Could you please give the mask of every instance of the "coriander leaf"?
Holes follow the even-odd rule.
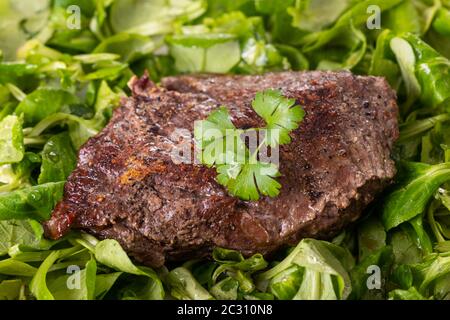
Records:
[[[75,167],[76,163],[76,155],[71,143],[69,134],[65,132],[51,137],[45,145],[42,152],[42,158],[41,171],[38,180],[39,184],[62,181],[66,180],[69,175]]]
[[[257,93],[252,103],[252,105],[257,114],[266,121],[267,145],[274,147],[279,144],[281,145],[290,143],[291,139],[289,135],[290,131],[299,128],[299,122],[304,118],[304,110],[299,106],[295,104],[295,99],[288,99],[283,96],[281,91],[277,90],[265,90],[267,91]]]
[[[202,163],[209,166],[224,164],[234,161],[245,161],[246,147],[239,135],[244,131],[236,129],[230,118],[229,111],[224,106],[211,113],[205,121],[196,121],[194,125],[194,135],[198,144],[203,151],[198,155]]]
[[[266,163],[258,160],[259,150],[264,144],[273,148],[281,144],[285,144],[291,141],[289,133],[298,127],[304,116],[304,112],[300,107],[295,105],[295,100],[284,98],[281,92],[277,90],[268,90],[257,94],[252,104],[256,112],[266,121],[267,125],[263,128],[237,129],[231,121],[229,112],[224,106],[210,114],[206,120],[197,121],[194,126],[194,134],[197,145],[201,147],[201,152],[197,155],[201,162],[209,167],[216,166],[218,183],[226,187],[231,194],[245,200],[258,200],[260,194],[272,197],[278,196],[281,186],[274,178],[280,176],[277,165],[270,163]],[[254,134],[253,139],[258,131],[265,134],[259,146],[254,146],[254,150],[249,150],[252,146],[247,147],[242,136]]]
[[[22,129],[21,119],[16,116],[9,115],[5,117],[0,123],[0,164],[20,162],[23,159],[25,152]]]
[[[246,164],[242,165],[238,164],[220,165],[217,168],[218,175],[217,180],[221,185],[226,186],[231,194],[239,197],[244,200],[259,200],[259,193],[272,197],[278,196],[281,185],[273,178],[280,176],[277,166],[273,164],[264,163],[259,161],[255,164]]]

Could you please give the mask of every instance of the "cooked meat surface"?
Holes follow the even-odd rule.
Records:
[[[58,238],[72,228],[84,230],[100,238],[112,238],[118,240],[128,253],[141,263],[156,267],[168,262],[205,256],[216,246],[239,250],[247,255],[258,252],[267,254],[284,245],[293,244],[303,237],[329,238],[360,216],[364,208],[392,181],[396,170],[389,154],[398,135],[396,96],[383,78],[355,76],[347,72],[286,72],[252,76],[183,76],[164,79],[160,88],[144,77],[131,83],[133,96],[124,100],[105,129],[80,149],[78,165],[67,182],[63,199],[54,210],[51,220],[44,224],[48,237]],[[180,146],[180,138],[173,135],[175,129],[187,129],[192,133],[194,121],[204,119],[220,105],[228,106],[234,124],[241,129],[263,124],[250,105],[256,93],[268,88],[278,88],[304,108],[306,115],[300,127],[292,133],[292,142],[280,148],[281,193],[275,198],[264,197],[257,201],[243,201],[229,195],[226,190],[215,181],[215,169],[196,164],[174,163],[171,154],[174,148]]]

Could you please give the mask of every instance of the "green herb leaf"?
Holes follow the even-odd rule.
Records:
[[[267,91],[257,93],[252,103],[253,108],[259,116],[263,118],[267,124],[265,129],[267,134],[266,141],[267,145],[273,147],[290,143],[291,139],[289,133],[293,130],[297,129],[304,116],[304,111],[300,106],[296,105],[295,99],[288,99],[283,96],[281,91],[277,90],[265,90]]]
[[[245,200],[258,200],[260,194],[272,197],[278,196],[281,186],[275,178],[280,175],[278,168],[275,164],[267,163],[257,160],[259,149],[264,145],[274,148],[281,144],[285,144],[291,141],[289,133],[298,127],[304,116],[304,110],[299,106],[295,105],[295,100],[285,98],[279,90],[268,90],[257,94],[252,103],[253,108],[267,123],[266,128],[242,130],[235,127],[226,108],[222,107],[210,114],[206,120],[196,122],[194,128],[194,134],[197,144],[201,147],[201,151],[197,156],[202,163],[208,166],[216,166],[218,183],[226,187],[231,194]],[[251,151],[247,147],[241,135],[252,134],[255,139],[258,131],[264,132],[264,138],[259,147]]]

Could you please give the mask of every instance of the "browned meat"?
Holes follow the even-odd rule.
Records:
[[[146,78],[132,82],[133,97],[124,100],[107,127],[98,135],[87,142],[80,151],[78,165],[66,184],[64,198],[57,206],[50,221],[46,223],[46,235],[56,239],[72,228],[82,229],[99,237],[117,239],[135,259],[151,266],[160,266],[166,262],[205,256],[216,246],[240,250],[246,255],[258,252],[266,254],[286,244],[292,244],[304,237],[328,238],[360,216],[363,210],[391,180],[395,173],[394,163],[390,158],[390,151],[398,135],[397,110],[394,93],[383,78],[355,76],[349,73],[313,72],[298,73],[287,72],[253,76],[186,76],[166,79],[161,83],[166,89],[156,87]],[[176,128],[192,129],[195,120],[203,119],[221,104],[228,105],[235,125],[242,128],[258,125],[261,121],[249,105],[256,92],[269,88],[281,88],[285,95],[296,99],[305,108],[306,116],[299,129],[292,133],[293,141],[280,149],[281,193],[277,198],[263,198],[255,202],[246,202],[230,196],[215,180],[216,170],[193,164],[175,164],[171,158],[171,151],[179,142],[171,135]]]

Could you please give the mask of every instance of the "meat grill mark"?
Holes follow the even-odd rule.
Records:
[[[81,148],[77,168],[68,179],[63,199],[54,210],[51,220],[45,224],[46,235],[53,238],[60,237],[72,228],[86,231],[100,238],[116,238],[129,254],[142,263],[152,266],[160,266],[166,262],[206,256],[216,246],[240,250],[246,255],[257,252],[268,254],[284,245],[293,244],[303,237],[329,238],[360,216],[365,208],[391,181],[395,174],[395,167],[390,155],[394,142],[398,137],[396,95],[383,78],[356,76],[346,72],[284,72],[253,76],[224,76],[206,75],[173,77],[164,79],[160,88],[145,77],[131,81],[133,96],[124,100],[105,129]],[[256,93],[269,88],[280,88],[286,96],[293,98],[305,108],[306,116],[300,127],[292,133],[292,143],[280,147],[281,194],[275,198],[265,197],[255,202],[246,202],[230,196],[215,180],[216,171],[197,164],[173,164],[170,153],[176,143],[169,138],[177,127],[192,131],[194,121],[205,118],[220,105],[228,106],[234,124],[240,128],[260,126],[264,123],[252,109],[250,103]]]

